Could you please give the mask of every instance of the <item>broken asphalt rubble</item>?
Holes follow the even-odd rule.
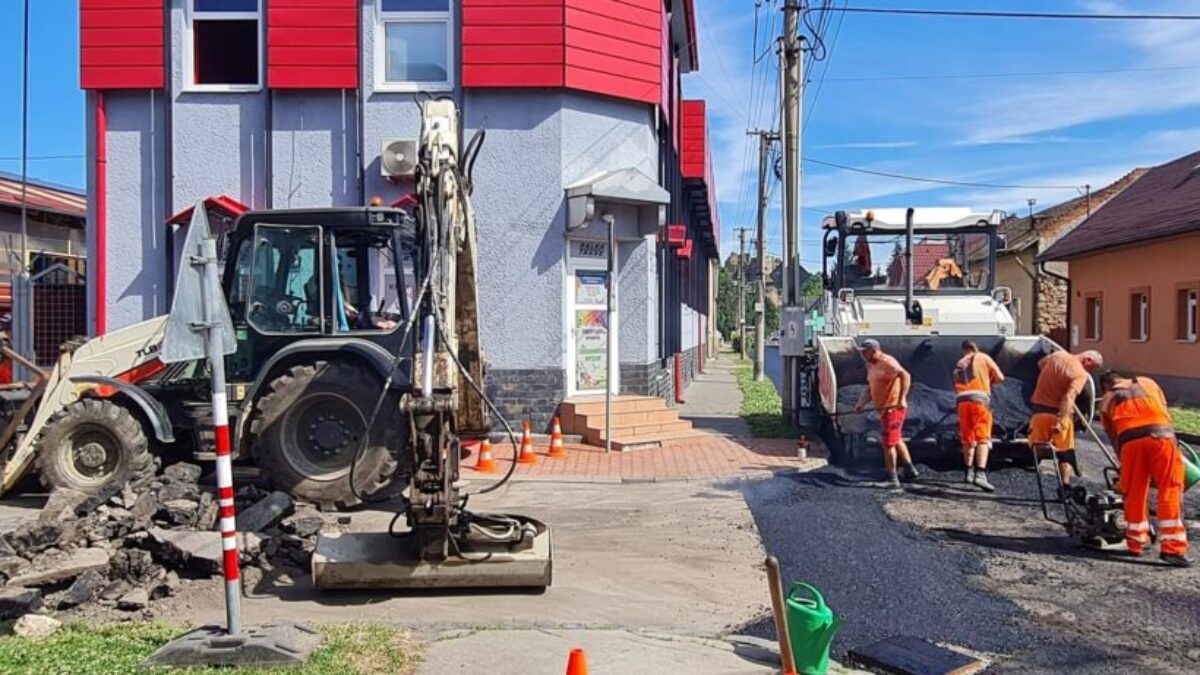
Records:
[[[30,613],[79,608],[95,603],[129,612],[150,612],[155,601],[174,595],[182,583],[219,576],[222,572],[221,536],[217,530],[218,506],[212,489],[201,485],[201,467],[182,462],[167,466],[160,474],[135,484],[109,484],[90,497],[74,490],[55,489],[37,519],[26,521],[0,539],[0,620],[16,619]],[[339,523],[282,492],[267,492],[248,484],[235,494],[242,565],[296,576],[308,573],[317,534]]]

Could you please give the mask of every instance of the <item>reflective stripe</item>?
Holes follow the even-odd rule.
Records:
[[[1141,544],[1148,544],[1152,541],[1149,536],[1145,534],[1139,534],[1126,533],[1126,540]]]
[[[1160,520],[1159,524],[1161,528],[1184,527],[1183,521],[1179,519],[1174,519],[1172,520]]]
[[[220,530],[224,532],[232,532],[236,530],[235,521],[234,517],[224,517],[220,519]]]
[[[986,393],[979,391],[966,391],[956,394],[956,402],[973,401],[986,405],[990,403],[990,397]]]
[[[1127,524],[1126,529],[1127,531],[1136,532],[1140,532],[1149,531],[1150,525],[1148,521],[1143,521],[1139,522],[1131,522]]]
[[[1117,436],[1116,445],[1120,448],[1133,441],[1145,438],[1150,438],[1169,439],[1174,440],[1175,436],[1174,431],[1170,426],[1160,425],[1155,424],[1137,427],[1120,432]]]
[[[1187,537],[1185,533],[1171,533],[1169,534],[1160,534],[1159,539],[1161,541],[1178,541],[1185,542],[1187,541]]]
[[[222,537],[222,547],[224,551],[236,551],[237,547],[236,539],[232,537]]]
[[[232,498],[224,499],[217,500],[220,507],[228,507],[232,508],[234,505],[234,501]]]

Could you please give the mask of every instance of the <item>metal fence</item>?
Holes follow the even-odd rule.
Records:
[[[42,367],[52,366],[57,360],[63,343],[88,333],[87,316],[87,261],[84,257],[52,253],[32,253],[27,275],[18,273],[12,275],[13,305],[11,328],[13,343],[16,351]],[[14,379],[30,379],[30,375],[19,368],[14,373]]]

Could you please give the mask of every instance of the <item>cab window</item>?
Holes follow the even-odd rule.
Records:
[[[367,331],[392,331],[397,327],[403,314],[400,298],[401,288],[396,272],[397,258],[393,239],[386,233],[370,235],[355,232],[355,236],[334,237],[334,251],[332,273],[334,291],[333,306],[335,331],[341,333]]]
[[[322,232],[319,226],[287,226],[257,225],[255,229],[246,294],[246,316],[249,323],[262,333],[319,333],[324,312],[322,271],[320,267],[322,243]]]

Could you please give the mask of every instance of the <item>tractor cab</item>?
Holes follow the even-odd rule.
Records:
[[[331,348],[330,340],[377,346],[391,356],[405,349],[411,357],[412,346],[401,345],[401,321],[410,315],[414,282],[414,222],[408,214],[398,209],[346,208],[285,211],[250,212],[242,216],[227,237],[223,284],[239,347],[228,363],[231,381],[252,382],[271,357],[300,343],[320,340],[323,349]]]

